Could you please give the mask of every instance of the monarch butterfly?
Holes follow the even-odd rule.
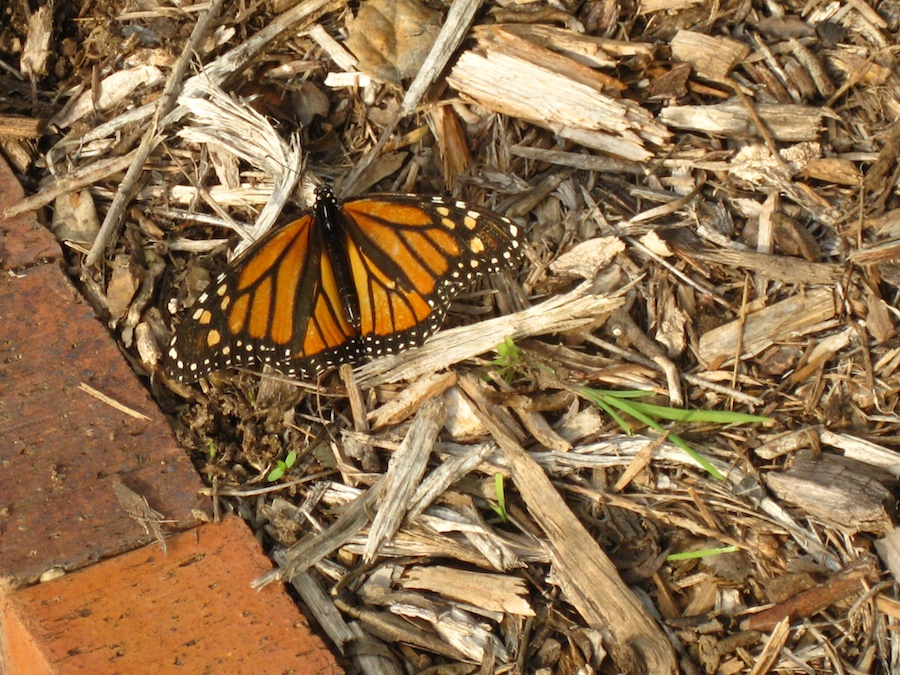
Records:
[[[440,326],[453,296],[479,275],[511,265],[522,255],[518,227],[508,219],[459,201],[400,194],[371,194],[339,204],[330,187],[318,187],[314,209],[284,227],[268,233],[235,259],[199,298],[176,332],[165,356],[164,367],[175,380],[186,383],[231,366],[271,365],[288,376],[313,377],[330,368],[365,357],[393,353],[420,344]]]

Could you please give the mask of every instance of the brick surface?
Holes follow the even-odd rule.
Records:
[[[176,443],[169,426],[91,311],[55,264],[27,268],[21,275],[0,277],[0,486],[0,535],[3,541],[0,574],[22,581],[34,579],[48,568],[59,566],[70,570],[103,557],[136,547],[147,541],[143,528],[125,514],[111,486],[116,479],[148,499],[150,505],[183,528],[195,524],[191,509],[205,507],[196,494],[202,485],[185,452]],[[136,419],[79,389],[82,383],[147,416],[148,420]]]
[[[30,212],[10,218],[3,218],[3,210],[21,200],[24,195],[22,188],[9,167],[0,156],[0,270],[16,270],[43,261],[60,259],[61,250],[52,234],[38,223],[34,213]]]
[[[4,602],[2,640],[6,648],[7,672],[34,675],[51,672],[130,673],[292,673],[311,675],[342,672],[319,638],[311,634],[306,623],[280,585],[273,585],[256,592],[249,583],[271,567],[242,520],[229,516],[220,525],[208,525],[169,538],[166,556],[155,543],[58,579],[10,594]]]

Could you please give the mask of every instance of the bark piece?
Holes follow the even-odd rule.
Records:
[[[816,458],[808,451],[800,451],[790,469],[783,473],[769,472],[766,481],[770,489],[782,500],[793,504],[845,533],[852,534],[862,531],[884,535],[891,527],[891,519],[885,507],[891,500],[891,494],[881,483],[861,472],[858,463],[840,460],[836,456],[825,453]]]

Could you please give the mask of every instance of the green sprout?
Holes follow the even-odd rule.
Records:
[[[522,365],[523,361],[519,350],[512,338],[506,337],[502,343],[496,347],[498,356],[490,362],[498,371],[500,376],[505,380],[509,382],[516,367]]]
[[[574,389],[578,394],[592,402],[609,414],[628,435],[632,434],[631,428],[619,412],[627,414],[661,433],[666,433],[658,419],[680,422],[707,422],[719,424],[764,423],[772,422],[771,418],[728,411],[715,411],[691,410],[653,405],[630,400],[647,396],[652,392],[637,390],[619,391],[594,389],[586,387],[578,387]],[[677,434],[670,432],[668,438],[676,445],[681,448],[712,476],[719,480],[724,480],[722,473],[712,465],[708,459],[694,449]]]
[[[730,545],[717,548],[703,549],[671,554],[666,557],[666,561],[677,561],[694,559],[737,552],[740,550],[737,546]]]
[[[491,507],[504,523],[508,523],[508,514],[505,503],[505,487],[504,478],[501,473],[496,473],[494,477],[495,481],[495,490],[497,501],[497,505],[491,504]]]
[[[297,452],[292,450],[287,455],[284,460],[276,460],[276,467],[268,474],[267,479],[270,482],[274,482],[280,479],[295,463],[297,459]]]

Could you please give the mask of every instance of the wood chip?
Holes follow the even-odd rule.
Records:
[[[524,596],[527,592],[521,579],[512,576],[470,572],[442,566],[425,567],[419,566],[407,570],[401,581],[401,587],[432,591],[445,597],[461,601],[489,611],[506,612],[522,616],[535,616],[534,611]]]
[[[733,68],[744,60],[750,52],[750,48],[745,44],[728,38],[712,36],[688,30],[679,30],[671,40],[672,57],[676,60],[690,64],[700,77],[724,83]]]
[[[736,349],[741,345],[741,358],[758,353],[777,341],[786,340],[834,317],[836,313],[833,290],[827,289],[812,289],[804,296],[794,296],[748,315],[745,321],[733,321],[703,334],[700,339],[699,356],[706,363],[734,357]]]
[[[469,99],[490,110],[526,119],[583,145],[633,161],[647,161],[653,154],[645,147],[648,142],[663,147],[668,144],[669,132],[641,109],[624,100],[618,100],[604,93],[605,81],[577,62],[498,29],[483,35],[476,49],[462,54],[448,77],[448,83]],[[557,97],[534,97],[534,90],[557,92]]]

